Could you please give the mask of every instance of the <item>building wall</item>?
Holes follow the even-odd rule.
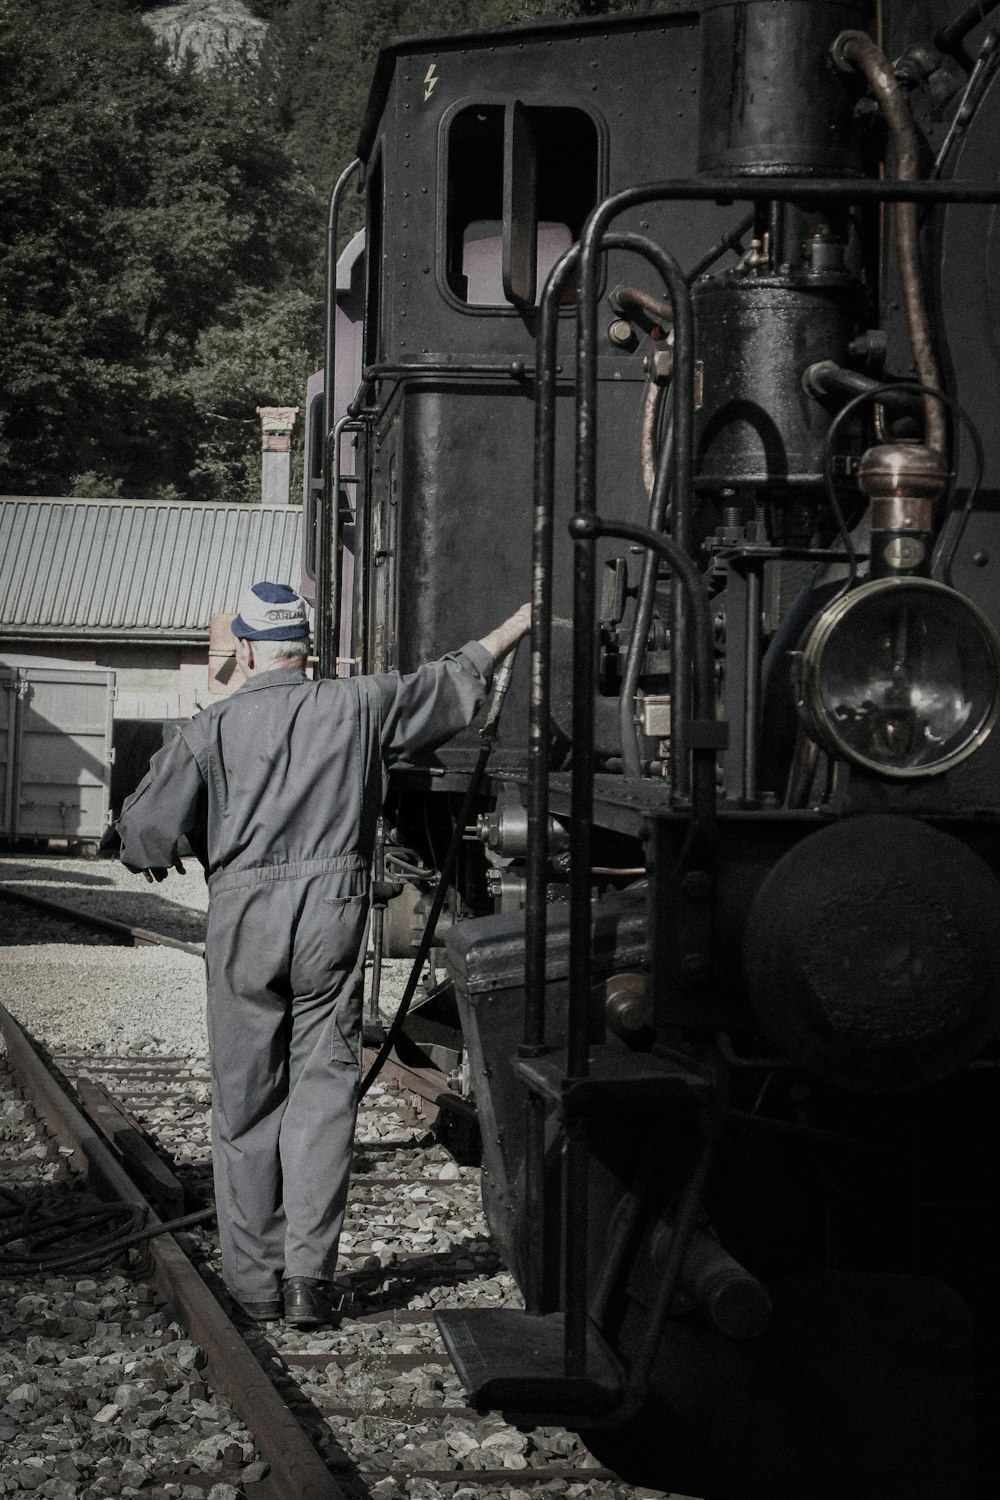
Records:
[[[206,646],[121,646],[97,645],[97,664],[114,668],[117,674],[118,694],[115,718],[152,719],[188,719],[213,700],[208,687],[208,652]]]
[[[12,649],[20,656],[35,656],[72,662],[76,664],[111,668],[116,672],[117,688],[114,718],[126,720],[165,720],[188,719],[214,699],[208,688],[208,645],[142,644],[119,644],[99,641],[83,642],[52,638],[37,642],[19,642]]]

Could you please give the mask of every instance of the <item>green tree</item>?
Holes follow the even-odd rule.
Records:
[[[260,491],[260,428],[256,406],[303,406],[307,378],[320,362],[315,345],[322,319],[315,298],[306,291],[290,288],[275,296],[248,287],[228,303],[225,316],[206,328],[199,338],[185,386],[207,425],[194,468],[198,484],[212,492],[233,493],[244,487],[256,496]],[[301,445],[295,451],[294,497],[301,492]],[[303,424],[296,424],[300,437]]]
[[[642,8],[640,0],[283,0],[246,0],[252,13],[270,22],[269,40],[258,63],[245,58],[201,74],[188,65],[173,70],[140,17],[157,0],[0,0],[0,349],[0,489],[27,493],[66,492],[243,499],[256,497],[259,460],[257,404],[296,405],[302,398],[305,373],[321,361],[325,209],[330,184],[354,156],[379,45],[392,36],[508,25],[546,14],[565,16]],[[346,236],[359,225],[360,202],[350,197],[342,224]]]
[[[7,85],[0,99],[0,336],[5,366],[0,402],[0,488],[27,493],[66,491],[81,474],[105,475],[131,495],[150,495],[166,488],[196,497],[246,498],[238,464],[228,463],[223,493],[202,450],[216,441],[216,423],[200,410],[189,374],[198,361],[201,341],[214,324],[255,337],[245,321],[248,291],[256,293],[258,311],[313,273],[313,246],[323,210],[265,113],[247,67],[208,74],[168,68],[149,31],[121,0],[0,0],[0,63]],[[258,442],[246,448],[250,468]]]

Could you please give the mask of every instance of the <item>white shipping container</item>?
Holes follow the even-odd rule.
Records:
[[[9,660],[0,663],[0,837],[11,839],[100,839],[109,823],[115,676],[114,670],[66,665],[34,665],[21,658],[22,664]]]

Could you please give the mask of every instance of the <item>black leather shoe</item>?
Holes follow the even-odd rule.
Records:
[[[281,1297],[259,1301],[242,1300],[230,1294],[234,1304],[242,1313],[255,1322],[265,1322],[278,1320],[284,1315],[284,1303]]]
[[[284,1299],[285,1321],[297,1327],[337,1326],[352,1300],[350,1290],[342,1284],[320,1279],[305,1277],[290,1277],[284,1281]]]

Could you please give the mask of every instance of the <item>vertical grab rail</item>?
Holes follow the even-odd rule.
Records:
[[[335,342],[337,237],[341,199],[348,183],[362,163],[356,157],[340,174],[331,192],[328,209],[326,248],[322,472],[322,494],[320,512],[318,559],[316,582],[316,648],[318,660],[318,674],[322,677],[335,676],[339,641],[339,598],[337,598],[337,617],[332,614],[339,583],[339,532],[336,515],[339,498],[334,489],[331,472],[331,452],[335,374]]]
[[[551,580],[554,503],[555,390],[559,301],[581,255],[575,246],[558,261],[546,282],[541,304],[537,351],[535,495],[534,499],[528,813],[529,839],[525,980],[526,1000],[522,1056],[537,1055],[545,1047],[544,1008],[548,834],[548,731],[551,670]],[[594,537],[581,531],[574,533],[574,760],[572,802],[571,948],[570,1003],[566,1067],[568,1077],[585,1076],[589,1069],[590,1018],[590,821],[593,781],[593,665],[591,635],[594,609]],[[628,249],[647,258],[662,275],[675,306],[675,385],[678,406],[686,407],[672,450],[661,455],[656,487],[664,487],[666,465],[673,464],[675,488],[689,529],[693,377],[693,321],[688,283],[675,260],[646,237],[631,233],[604,233],[594,244],[594,257],[608,249]],[[570,1234],[565,1239],[563,1275],[566,1310],[566,1372],[581,1373],[586,1365],[587,1253],[584,1237]],[[564,1168],[564,1220],[585,1218],[588,1148],[582,1127],[577,1124],[567,1140]],[[541,1102],[532,1097],[528,1107],[526,1163],[526,1210],[541,1213],[545,1118]],[[587,407],[578,393],[578,508],[585,513],[588,495],[593,510],[593,487],[580,482],[584,469],[594,469],[593,398]],[[535,1243],[525,1275],[529,1311],[539,1309],[541,1294],[541,1242]],[[596,330],[596,303],[589,317]],[[578,371],[586,367],[578,352]],[[582,304],[578,321],[586,322]]]
[[[595,606],[596,481],[597,315],[598,263],[616,200],[611,198],[590,216],[581,241],[577,357],[577,512],[569,525],[574,539],[573,752],[570,901],[570,970],[568,1074],[582,1076],[590,1069],[588,1051],[591,1029],[591,830],[594,768],[593,737],[595,666],[592,635]],[[650,260],[667,284],[674,311],[674,548],[679,556],[688,550],[691,536],[694,360],[692,307],[689,287],[677,261],[648,238],[630,235],[627,242]],[[675,795],[685,795],[689,781],[685,750],[690,702],[687,589],[676,589],[673,608],[672,694],[677,708],[671,745]],[[565,1248],[567,1373],[585,1370],[587,1248],[582,1236],[570,1235]],[[573,1211],[586,1223],[587,1145],[582,1124],[567,1138],[565,1180],[574,1196]]]
[[[339,654],[342,602],[342,566],[340,494],[341,483],[340,464],[340,441],[345,431],[360,433],[368,431],[366,421],[344,415],[337,423],[331,437],[330,471],[332,500],[327,517],[328,556],[324,554],[324,571],[327,575],[329,584],[329,611],[331,635],[334,647],[330,671],[320,675],[337,676],[342,658]],[[361,481],[361,475],[366,474],[367,455],[362,454],[361,474],[355,473],[355,522],[357,539],[358,516],[365,501],[366,490]],[[357,570],[357,546],[355,546],[355,566]]]
[[[548,825],[548,729],[550,716],[553,524],[554,518],[555,435],[558,317],[562,295],[579,258],[575,245],[562,256],[548,276],[542,295],[537,340],[537,373],[535,397],[535,448],[531,603],[529,732],[528,739],[528,839],[525,944],[525,1002],[523,1040],[518,1050],[521,1057],[537,1057],[545,1048],[546,893],[549,852]],[[525,1165],[525,1211],[528,1224],[543,1224],[544,1133],[546,1106],[539,1094],[529,1090],[527,1102]],[[543,1235],[530,1236],[523,1270],[526,1308],[529,1313],[542,1312]]]

